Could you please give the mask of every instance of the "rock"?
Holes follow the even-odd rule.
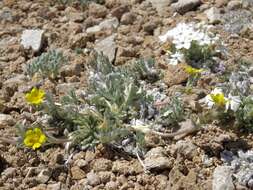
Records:
[[[120,20],[123,14],[129,11],[128,5],[122,5],[117,7],[113,9],[112,8],[111,14],[116,17]]]
[[[185,72],[185,64],[179,64],[175,66],[171,65],[168,65],[168,67],[166,71],[165,72],[164,80],[165,84],[166,84],[170,87],[174,85],[177,85],[187,81],[189,75]]]
[[[59,183],[52,184],[48,184],[47,186],[47,190],[62,190],[61,185],[62,187],[61,182],[57,182]]]
[[[0,21],[7,21],[12,22],[13,20],[13,15],[11,9],[7,8],[9,7],[5,7],[1,9],[0,12]]]
[[[88,34],[82,33],[78,33],[80,34],[76,34],[70,35],[69,40],[69,45],[72,49],[79,48],[85,48],[86,46],[87,41],[88,43],[89,37],[86,35]]]
[[[119,21],[116,17],[112,17],[114,18],[107,19],[100,23],[99,25],[101,29],[116,29],[119,25]]]
[[[95,50],[100,52],[104,52],[102,53],[107,56],[112,63],[115,58],[116,49],[116,45],[114,39],[115,41],[115,34],[112,35],[100,41],[95,44]]]
[[[124,48],[122,47],[118,47],[117,53],[117,57],[135,57],[137,52],[136,52],[134,48],[128,47]]]
[[[80,180],[84,178],[85,178],[85,172],[77,166],[75,166],[71,168],[72,179],[75,180]]]
[[[102,171],[98,173],[98,175],[101,181],[101,183],[104,183],[105,184],[110,181],[111,175],[114,173],[106,171]]]
[[[92,186],[96,186],[100,184],[101,182],[99,176],[93,172],[91,172],[87,174],[87,183]]]
[[[148,22],[143,25],[143,30],[149,34],[153,34],[153,31],[157,28],[157,24],[155,22],[151,21]]]
[[[165,152],[163,148],[162,147],[158,147],[150,150],[145,156],[144,164],[147,170],[160,170],[171,169],[173,166],[173,160],[168,158],[165,154]]]
[[[13,168],[12,167],[5,169],[1,174],[1,176],[5,176],[7,178],[13,178],[16,174],[17,171],[16,168]]]
[[[136,16],[136,15],[130,12],[123,14],[121,18],[121,23],[125,25],[133,24],[134,20],[135,22]]]
[[[169,7],[171,4],[172,3],[176,1],[177,0],[158,0],[160,1],[156,0],[146,0],[152,4],[152,5],[156,10],[159,16],[163,16],[168,12],[169,8]]]
[[[187,176],[186,176],[182,173],[182,169],[184,168],[177,166],[179,165],[175,165],[171,170],[169,174],[169,176],[168,189],[173,190],[187,189],[192,190],[199,190],[204,188],[201,188],[201,185],[198,185],[197,178],[197,174],[193,169],[188,172]],[[205,187],[204,189],[206,189]]]
[[[220,11],[218,8],[213,7],[205,11],[205,13],[209,21],[209,23],[214,24],[220,23],[222,21]]]
[[[159,185],[158,188],[158,189],[162,189],[166,190],[164,189],[168,188],[168,177],[164,175],[160,175],[162,174],[156,176],[156,180],[157,180]]]
[[[52,164],[61,164],[59,165],[64,164],[65,160],[64,162],[64,155],[61,153],[55,153],[57,154],[53,154]]]
[[[48,182],[52,174],[52,171],[49,169],[45,169],[41,170],[41,171],[38,175],[36,179],[38,180],[38,182],[43,184]]]
[[[83,159],[79,159],[75,161],[74,164],[74,165],[80,167],[78,168],[83,168],[87,166],[88,164],[89,163],[85,160]]]
[[[107,159],[101,158],[99,159],[94,160],[93,170],[96,172],[103,171],[109,171],[112,167],[112,161]]]
[[[101,31],[101,27],[98,25],[94,26],[93,26],[86,29],[86,33],[90,34],[91,33],[97,33]]]
[[[227,5],[228,10],[233,10],[238,9],[242,7],[242,1],[238,0],[231,0],[233,1],[229,1]]]
[[[202,2],[199,0],[180,0],[176,3],[171,4],[172,9],[176,12],[177,12],[181,14],[185,14],[187,12],[191,11],[195,9],[199,6],[200,6]]]
[[[215,0],[215,5],[216,3],[217,7],[221,7],[226,6],[229,0]]]
[[[43,44],[44,40],[44,30],[24,30],[21,37],[21,45],[26,49],[32,48],[34,52],[38,52],[41,48]]]
[[[119,24],[119,22],[117,18],[116,17],[112,17],[114,18],[107,19],[103,21],[98,25],[93,26],[86,29],[86,32],[89,33],[96,33],[100,32],[104,30],[109,30],[113,31],[118,28]]]
[[[3,114],[0,113],[0,129],[4,128],[8,126],[11,126],[15,124],[15,122],[12,116],[11,115]]]
[[[90,3],[89,6],[89,14],[90,16],[94,16],[96,18],[104,18],[107,14],[107,8],[105,6],[98,4],[94,3]]]
[[[191,160],[192,160],[192,158],[198,154],[197,150],[197,146],[192,143],[191,141],[187,140],[185,141],[177,141],[175,147],[177,155],[178,154],[183,155],[186,159]]]
[[[114,190],[118,189],[118,185],[119,186],[117,182],[111,181],[107,183],[106,182],[105,189],[106,190]]]
[[[213,190],[233,190],[235,189],[234,185],[232,181],[232,172],[230,167],[226,166],[219,166],[215,168],[213,175],[213,183],[212,181],[213,186]]]
[[[124,160],[116,160],[114,163],[113,161],[112,172],[120,174],[129,175],[138,174],[142,172],[143,172],[142,166],[140,164],[137,160],[132,163]]]
[[[67,77],[76,76],[80,76],[81,73],[83,69],[82,68],[82,64],[76,63],[77,64],[72,64],[63,66],[60,70],[61,77],[62,76]]]
[[[77,13],[72,12],[70,13],[69,14],[67,17],[69,20],[70,21],[75,22],[79,22],[79,23],[83,21],[85,17],[84,16],[82,13],[78,13],[77,11]]]

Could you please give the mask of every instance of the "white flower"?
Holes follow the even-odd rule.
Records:
[[[195,25],[191,23],[187,24],[183,23],[179,23],[177,26],[172,29],[167,31],[164,35],[159,36],[161,42],[166,42],[168,38],[169,38],[173,39],[172,43],[174,44],[177,49],[183,49],[181,48],[189,49],[192,41],[196,41],[201,45],[209,45],[213,43],[215,41],[217,41],[217,38],[211,38],[207,32],[208,31],[202,30],[206,28],[201,25]]]
[[[172,58],[170,59],[169,60],[169,64],[174,65],[176,65],[180,62],[182,62],[184,57],[182,53],[178,52],[175,53],[170,56]]]
[[[230,93],[228,96],[228,100],[226,104],[226,110],[230,109],[234,111],[235,112],[237,111],[241,103],[241,100],[239,96],[232,96]]]

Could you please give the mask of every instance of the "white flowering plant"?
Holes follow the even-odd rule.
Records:
[[[209,117],[213,119],[215,118],[221,121],[225,121],[225,123],[232,123],[239,128],[244,130],[251,131],[253,130],[253,97],[252,93],[250,89],[250,83],[249,79],[250,79],[247,69],[243,69],[236,72],[232,72],[227,82],[220,84],[220,87],[217,87],[208,94],[201,102],[204,102],[208,109],[209,110],[205,116],[205,117]]]
[[[161,43],[165,43],[169,40],[172,44],[170,49],[167,52],[169,56],[169,61],[168,59],[169,64],[176,65],[181,62],[185,61],[191,65],[197,68],[201,68],[206,61],[211,60],[215,52],[215,44],[217,43],[218,37],[214,36],[212,33],[208,32],[208,27],[202,24],[195,24],[191,23],[187,24],[183,23],[179,23],[176,27],[168,31],[163,35],[159,36]]]

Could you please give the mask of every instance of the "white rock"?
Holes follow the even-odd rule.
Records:
[[[215,7],[213,7],[205,11],[205,13],[208,19],[211,24],[216,24],[221,22],[222,21],[221,18],[220,10]]]
[[[234,185],[232,181],[232,172],[230,167],[226,166],[219,166],[214,169],[212,185],[213,190],[233,190],[235,189]]]
[[[95,44],[95,50],[99,52],[101,52],[108,57],[111,62],[115,59],[116,47],[115,40],[114,42],[115,36],[115,34],[112,35],[100,41]]]
[[[107,19],[103,21],[98,25],[93,26],[86,29],[86,32],[89,33],[93,33],[100,32],[100,31],[109,29],[112,30],[116,29],[119,25],[119,21],[116,17],[112,17],[114,18]]]
[[[37,179],[40,183],[44,183],[48,182],[48,181],[50,178],[52,174],[52,172],[48,169],[42,169],[44,170],[40,170],[42,171],[38,174]]]
[[[14,125],[15,123],[13,117],[10,115],[4,114],[0,114],[0,129],[3,128],[5,128],[7,126]]]
[[[24,30],[21,37],[21,43],[25,49],[29,49],[30,47],[34,50],[32,51],[38,52],[41,48],[43,43],[44,35],[44,30]]]

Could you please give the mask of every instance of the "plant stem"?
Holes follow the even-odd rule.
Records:
[[[15,145],[17,143],[16,140],[10,138],[0,137],[0,141],[2,141],[4,143],[11,144]]]

